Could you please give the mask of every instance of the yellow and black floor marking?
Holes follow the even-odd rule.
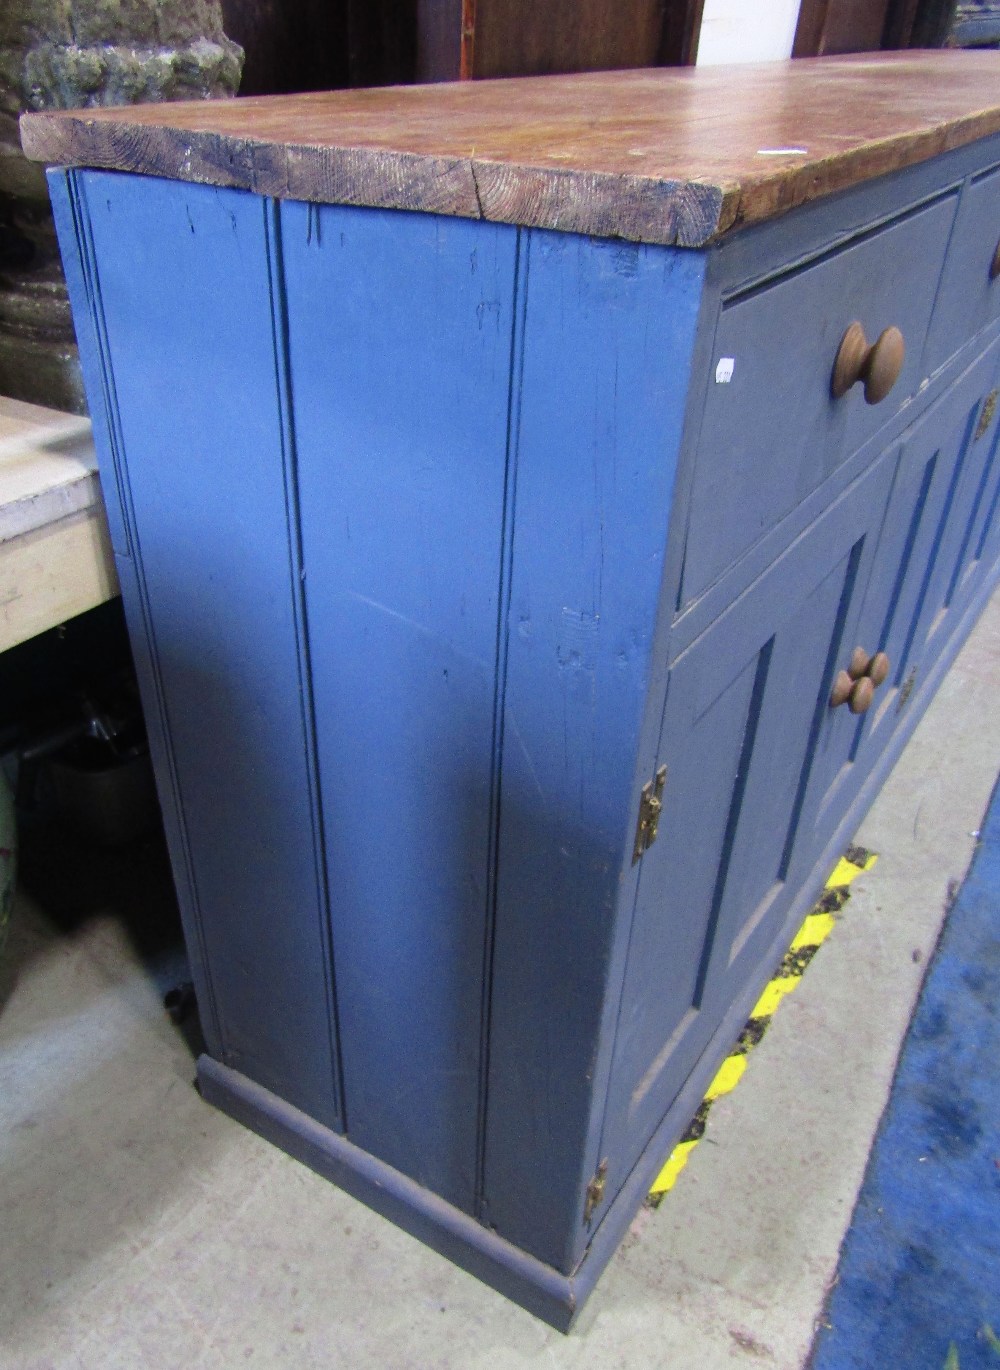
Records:
[[[795,988],[814,955],[833,929],[837,915],[849,897],[851,882],[875,864],[876,855],[861,847],[851,846],[845,853],[829,878],[823,894],[806,917],[775,975],[765,988],[731,1052],[721,1065],[691,1123],[675,1147],[647,1196],[647,1205],[656,1208],[675,1183],[691,1152],[703,1136],[712,1102],[734,1089],[745,1069],[748,1052],[761,1041],[779,1004]]]

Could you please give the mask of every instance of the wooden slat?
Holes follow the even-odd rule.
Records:
[[[118,594],[118,583],[103,509],[90,508],[6,542],[0,552],[0,653],[109,599]]]
[[[0,652],[111,598],[118,590],[88,420],[0,396]]]
[[[684,246],[700,246],[724,233],[1000,130],[1000,57],[993,52],[883,53],[728,68],[628,71],[191,103],[40,113],[22,117],[24,150],[35,160],[78,166],[97,166],[237,187],[285,198],[418,210]]]

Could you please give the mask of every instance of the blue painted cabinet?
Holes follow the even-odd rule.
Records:
[[[272,200],[243,191],[89,170],[50,174],[179,893],[209,1049],[199,1071],[205,1095],[560,1327],[573,1319],[807,908],[996,581],[1000,553],[999,340],[986,239],[1000,144],[990,139],[694,251],[428,215]],[[872,340],[893,324],[906,340],[897,383],[874,405],[857,386],[835,399],[830,376],[846,326],[857,320]],[[831,706],[831,691],[858,646],[891,662],[865,714]],[[663,801],[653,842],[649,794]]]

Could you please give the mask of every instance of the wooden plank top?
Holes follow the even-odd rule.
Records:
[[[279,198],[423,211],[655,243],[701,246],[740,226],[772,218],[790,208],[1000,131],[1000,54],[990,51],[910,51],[729,67],[639,70],[30,114],[21,117],[22,141],[28,157],[50,163],[118,169],[250,190]]]

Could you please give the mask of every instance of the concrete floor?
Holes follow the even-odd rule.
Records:
[[[875,869],[856,883],[839,925],[775,1020],[735,1093],[714,1105],[708,1134],[659,1212],[642,1212],[569,1338],[552,1331],[211,1108],[192,1090],[192,1049],[162,1011],[161,995],[182,973],[162,852],[153,844],[95,868],[84,849],[46,847],[28,858],[12,941],[0,971],[0,1366],[7,1368],[316,1367],[643,1367],[800,1367],[807,1355],[887,1093],[898,1049],[952,890],[961,882],[1000,763],[1000,595],[996,596],[857,837],[881,854]]]

